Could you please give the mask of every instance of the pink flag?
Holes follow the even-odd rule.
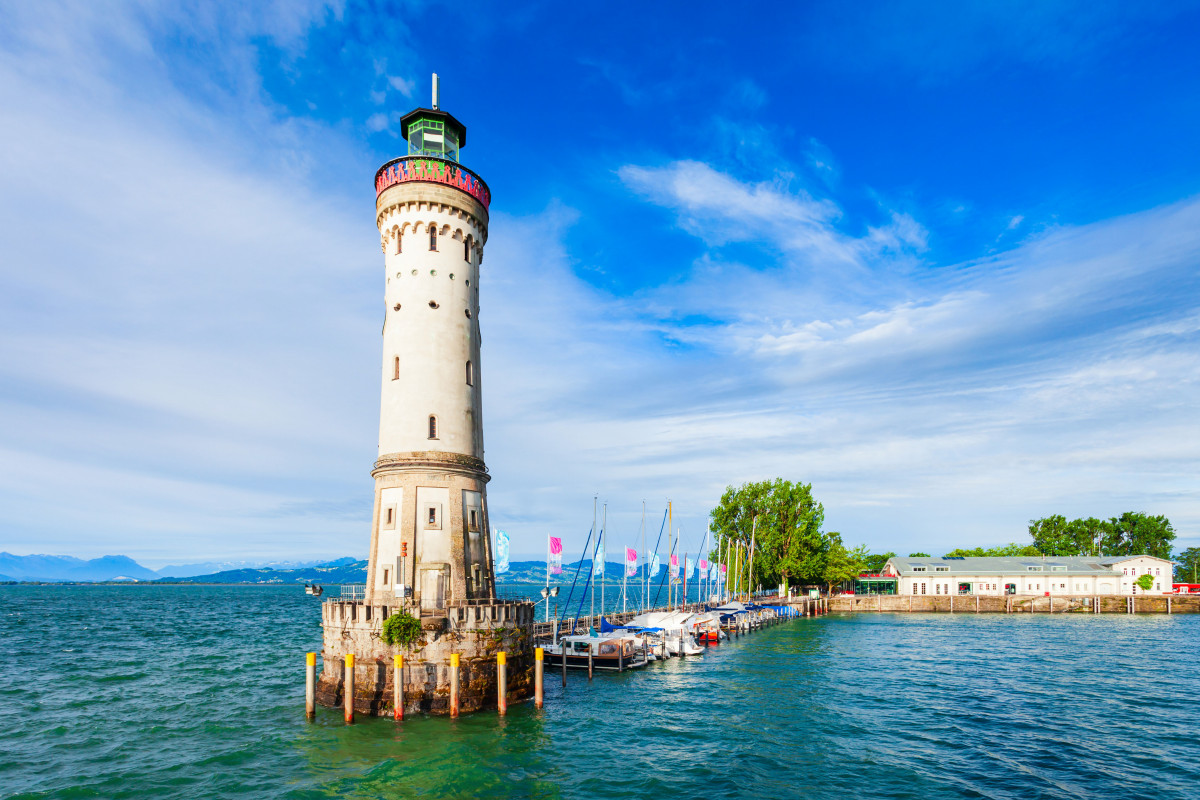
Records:
[[[723,564],[720,564],[720,572],[723,577],[727,572],[727,565]]]
[[[626,547],[625,577],[634,577],[637,573],[637,553],[635,549]]]
[[[708,560],[704,559],[700,559],[699,564],[699,570],[707,570],[709,566]]]
[[[548,575],[557,575],[562,574],[562,545],[561,538],[557,537],[549,537],[549,555],[547,565]]]
[[[679,573],[679,568],[678,555],[672,554],[670,557],[670,578],[678,577]]]

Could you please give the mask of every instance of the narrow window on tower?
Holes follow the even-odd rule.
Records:
[[[471,361],[466,361],[466,384],[469,386],[473,386],[473,366]]]
[[[400,373],[400,365],[399,356],[394,357],[393,372],[393,380],[398,380]]]
[[[466,262],[471,263],[471,250],[472,238],[469,234],[464,241],[464,258]]]
[[[437,251],[437,229],[436,224],[431,223],[429,227],[429,251]]]
[[[395,254],[401,254],[402,250],[402,233],[398,233],[396,237],[396,245]]]
[[[437,419],[435,415],[430,415],[428,420],[429,432],[428,439],[438,439],[437,423]]]

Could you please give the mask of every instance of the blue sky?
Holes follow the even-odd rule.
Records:
[[[721,4],[219,4],[0,4],[0,550],[132,556],[150,565],[190,559],[342,556],[366,552],[377,427],[382,265],[373,218],[373,171],[400,151],[398,117],[428,100],[430,72],[441,74],[443,105],[469,127],[462,161],[487,179],[495,199],[481,287],[486,445],[493,521],[512,534],[515,553],[540,553],[546,534],[565,535],[568,553],[583,546],[595,494],[608,503],[612,543],[634,540],[644,499],[655,531],[668,497],[689,548],[698,546],[708,512],[726,485],[779,476],[811,483],[832,528],[851,542],[904,552],[1023,540],[1028,519],[1051,514],[1111,516],[1130,509],[1169,515],[1185,546],[1200,544],[1200,59],[1194,57],[1197,3],[777,4],[748,16]]]

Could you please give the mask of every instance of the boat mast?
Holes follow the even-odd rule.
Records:
[[[601,551],[604,555],[605,560],[601,565],[601,588],[602,592],[601,617],[606,613],[605,600],[605,594],[606,552],[602,549]],[[607,503],[605,503],[603,509],[603,513],[601,531],[601,544],[602,548],[606,547],[606,517]]]
[[[668,525],[669,547],[672,555],[674,551],[674,541],[672,537],[674,532],[673,525],[673,504],[669,499],[668,512]],[[669,589],[668,600],[668,607],[673,608],[673,584],[674,576],[670,575],[671,560],[669,555],[668,562],[668,585]]]
[[[752,521],[752,534],[750,548],[748,556],[749,562],[747,589],[748,593],[753,592],[753,558],[755,546],[755,539],[757,514],[755,514]]]
[[[590,596],[590,618],[594,623],[594,607],[595,571],[596,567],[595,558],[599,545],[599,538],[598,543],[595,549],[593,549],[593,557],[590,564],[592,576],[593,577]],[[594,496],[593,523],[593,532],[596,532],[597,514],[597,506],[598,496]]]

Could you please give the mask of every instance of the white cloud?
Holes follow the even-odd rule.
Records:
[[[569,550],[583,544],[593,491],[608,499],[613,538],[631,541],[646,499],[652,536],[668,496],[691,548],[699,543],[706,513],[727,483],[781,476],[809,481],[846,540],[901,550],[1019,539],[1027,518],[1052,513],[1109,515],[1133,508],[1167,514],[1193,540],[1200,525],[1194,476],[1200,466],[1195,397],[1200,396],[1200,202],[1190,201],[1082,228],[1059,228],[985,261],[912,270],[929,237],[917,217],[884,207],[881,220],[848,220],[836,201],[789,189],[788,181],[746,182],[703,162],[682,161],[659,167],[625,166],[619,176],[641,197],[670,209],[711,250],[674,283],[619,297],[580,280],[566,234],[580,212],[555,204],[527,218],[494,213],[481,289],[484,352],[482,373],[493,518],[513,534],[515,551],[539,552],[546,532],[567,534]],[[214,114],[155,71],[151,36],[128,18],[104,27],[148,74],[146,98],[127,97],[87,24],[51,9],[37,46],[7,47],[0,62],[0,231],[7,247],[0,274],[0,513],[5,549],[164,557],[281,557],[365,552],[377,418],[380,257],[371,220],[311,185],[304,166],[317,156],[350,160],[335,132],[273,117],[257,103],[253,79],[234,105],[248,113]],[[762,243],[776,250],[779,264],[769,268],[732,262],[723,249],[730,243]],[[285,19],[271,28],[292,47],[304,47]],[[251,66],[231,56],[230,75]]]

